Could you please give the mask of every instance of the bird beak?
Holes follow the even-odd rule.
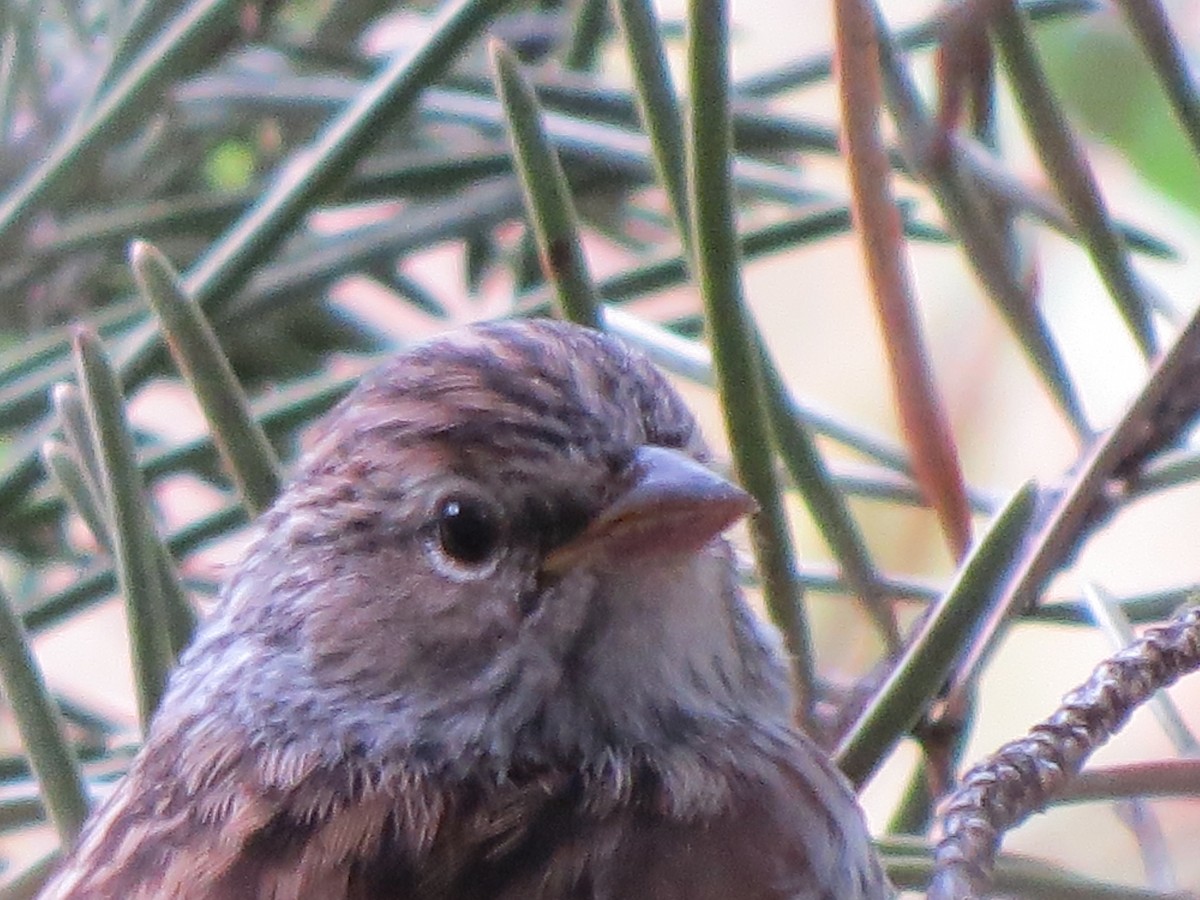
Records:
[[[698,550],[738,520],[757,509],[752,496],[680,451],[647,445],[637,451],[627,473],[628,487],[597,515],[582,533],[549,553],[543,564],[543,573],[555,576],[584,563],[606,562],[619,565],[623,560],[658,555],[680,554]]]

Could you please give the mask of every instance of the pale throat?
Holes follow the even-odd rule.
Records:
[[[786,704],[762,678],[772,664],[764,638],[744,609],[723,548],[715,544],[698,553],[669,557],[655,557],[623,562],[620,568],[599,572],[595,602],[602,605],[608,615],[584,658],[587,699],[618,728],[626,727],[650,735],[661,729],[662,715],[682,714],[701,724],[706,721],[721,723],[744,713],[786,715]]]

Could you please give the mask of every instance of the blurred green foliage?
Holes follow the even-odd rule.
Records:
[[[1133,37],[1112,17],[1096,16],[1073,21],[1056,22],[1038,31],[1038,40],[1048,72],[1064,103],[1082,127],[1100,143],[1120,153],[1149,185],[1194,215],[1200,215],[1200,163],[1163,94],[1162,88]]]

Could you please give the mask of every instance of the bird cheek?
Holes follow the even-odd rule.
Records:
[[[588,614],[598,582],[597,575],[588,569],[576,568],[555,576],[538,576],[529,593],[518,597],[518,606],[523,616],[523,629],[535,632],[540,643],[552,648],[572,641]]]
[[[544,592],[538,585],[533,585],[525,590],[519,592],[516,603],[518,613],[521,619],[526,619],[538,612],[542,607]]]
[[[558,607],[557,597],[561,591],[561,583],[563,579],[557,576],[548,576],[541,572],[535,564],[531,564],[527,570],[528,574],[523,579],[516,592],[513,610],[522,623],[544,618],[554,612],[549,607]]]

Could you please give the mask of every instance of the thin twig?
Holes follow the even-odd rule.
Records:
[[[985,894],[996,852],[1004,833],[1044,807],[1080,771],[1087,758],[1121,728],[1135,709],[1157,691],[1200,667],[1200,607],[1193,607],[1166,625],[1148,630],[1140,640],[1099,665],[1087,682],[1066,696],[1058,710],[1022,738],[1009,743],[964,776],[960,787],[941,808],[941,822],[944,835],[935,852],[936,871],[928,893],[929,900],[970,900]]]

